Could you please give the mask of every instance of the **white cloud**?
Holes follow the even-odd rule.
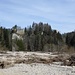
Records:
[[[7,0],[7,4],[5,1],[1,1],[0,4],[0,20],[3,22],[7,22],[3,24],[9,24],[9,26],[11,22],[12,23],[11,25],[14,23],[21,25],[21,24],[24,25],[30,25],[30,23],[34,22],[32,21],[40,22],[38,21],[47,22],[52,25],[53,28],[57,27],[55,28],[61,31],[61,32],[65,32],[70,30],[70,28],[74,30],[75,18],[75,7],[74,9],[75,5],[75,1],[73,0]],[[67,28],[65,27],[70,27],[68,28],[63,30],[61,29],[62,27]],[[10,23],[7,23],[8,22]]]

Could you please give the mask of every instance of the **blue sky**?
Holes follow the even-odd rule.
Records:
[[[0,25],[7,28],[10,28],[16,24],[22,27],[23,28],[29,26],[34,22],[38,23],[41,22],[50,24],[53,29],[56,29],[62,33],[67,32],[69,32],[75,30],[75,0],[0,0]]]

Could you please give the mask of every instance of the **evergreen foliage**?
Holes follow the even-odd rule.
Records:
[[[4,46],[10,50],[11,48],[11,30],[9,29],[4,28],[0,27],[0,43],[3,47]]]
[[[72,46],[75,47],[75,31],[73,32],[67,33],[66,36],[66,43],[68,46]]]
[[[48,51],[50,51],[51,47],[52,49],[53,43],[55,45],[59,45],[63,43],[62,35],[58,32],[56,30],[52,30],[51,26],[50,25],[49,26],[47,22],[47,24],[43,24],[41,21],[39,24],[35,23],[31,24],[33,25],[28,28],[25,28],[24,41],[25,50],[32,51],[45,51],[43,50]],[[47,48],[48,50],[43,49],[46,47],[49,47]],[[52,44],[52,45],[51,46],[51,44]],[[57,48],[56,47],[56,49],[57,49]]]
[[[18,47],[18,51],[24,51],[24,47],[23,40],[19,39],[15,39],[17,40],[15,42]]]
[[[29,27],[26,28],[25,26],[24,35],[21,36],[24,38],[20,39],[16,39],[15,43],[18,47],[18,50],[21,51],[59,51],[66,48],[65,47],[67,44],[69,47],[73,46],[71,47],[75,47],[75,31],[73,32],[62,34],[56,30],[53,30],[49,24],[48,23],[46,24],[41,23],[43,22],[38,23],[38,24],[33,22],[33,24]],[[13,42],[12,38],[12,34],[17,32],[17,29],[20,28],[16,25],[11,28],[13,29],[8,29],[1,27],[0,28],[0,46],[6,47],[8,50],[12,50],[12,42]]]

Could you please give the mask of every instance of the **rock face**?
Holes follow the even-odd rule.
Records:
[[[18,49],[18,47],[16,43],[16,39],[23,40],[24,30],[25,29],[16,29],[16,32],[13,32],[12,35],[12,51],[17,51]]]

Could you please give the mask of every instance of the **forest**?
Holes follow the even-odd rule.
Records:
[[[59,31],[55,30],[54,30],[50,27],[52,26],[47,23],[45,24],[41,23],[43,22],[37,23],[32,22],[34,23],[28,27],[25,27],[24,30],[24,34],[22,36],[23,39],[17,39],[19,38],[14,39],[14,43],[16,44],[18,52],[19,51],[43,51],[47,52],[46,51],[48,52],[53,51],[57,51],[59,52],[68,50],[70,48],[74,48],[75,46],[75,31],[74,31],[67,33],[61,34]],[[15,26],[9,29],[1,27],[0,28],[0,47],[4,50],[12,50],[12,45],[13,47],[12,42],[13,42],[12,37],[13,34],[16,33],[18,27],[16,24]]]

